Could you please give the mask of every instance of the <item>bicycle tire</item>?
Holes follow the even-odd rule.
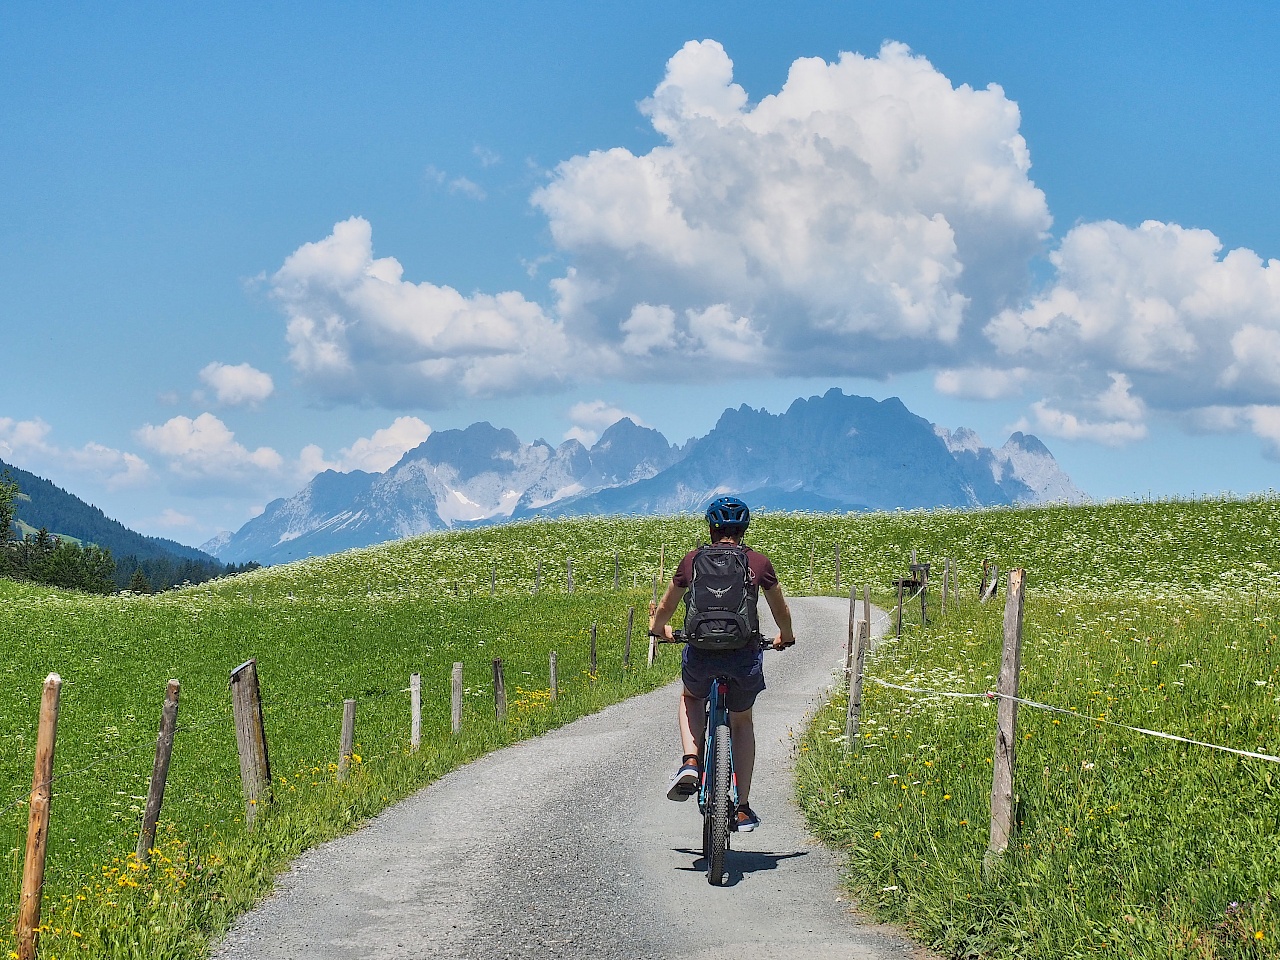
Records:
[[[725,861],[729,843],[730,819],[732,815],[731,778],[731,752],[726,747],[730,741],[729,725],[725,723],[716,726],[713,740],[715,753],[712,784],[705,823],[710,834],[707,860],[708,866],[708,882],[713,885],[722,885],[725,878]]]

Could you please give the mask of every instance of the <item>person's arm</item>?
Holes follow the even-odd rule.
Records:
[[[779,628],[779,633],[773,642],[774,648],[780,650],[790,646],[796,642],[789,607],[779,583],[771,588],[764,589],[764,593],[773,617]]]
[[[651,615],[649,625],[649,633],[668,639],[673,639],[673,633],[669,623],[670,618],[675,612],[681,598],[682,590],[673,583],[668,586],[657,607]]]

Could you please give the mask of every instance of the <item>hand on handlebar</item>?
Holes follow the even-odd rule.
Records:
[[[786,637],[781,633],[773,639],[771,645],[772,649],[780,651],[792,646],[796,643],[796,639],[793,634]]]

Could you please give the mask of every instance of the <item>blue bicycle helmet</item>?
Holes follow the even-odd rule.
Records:
[[[714,528],[727,528],[745,531],[750,523],[750,511],[746,504],[738,498],[729,496],[722,496],[713,501],[708,507],[706,513],[706,519],[709,525]]]

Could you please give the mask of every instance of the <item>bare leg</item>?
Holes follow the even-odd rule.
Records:
[[[755,758],[756,748],[752,711],[749,709],[741,712],[730,712],[729,717],[733,748],[734,772],[736,776],[739,800],[739,804],[748,804]]]
[[[683,689],[678,709],[678,721],[684,754],[700,755],[706,731],[705,698],[696,698]]]

